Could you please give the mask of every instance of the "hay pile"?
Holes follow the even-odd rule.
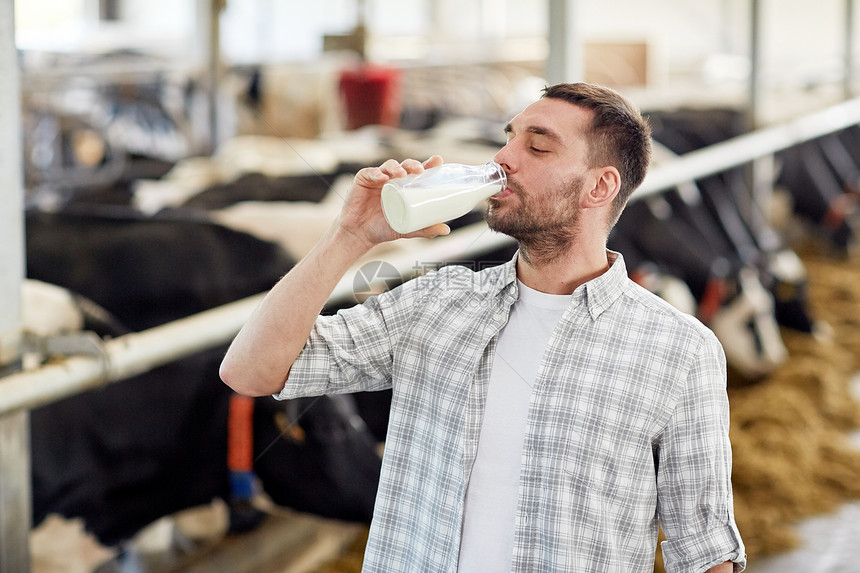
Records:
[[[801,518],[834,510],[839,503],[860,497],[860,451],[849,442],[847,433],[860,427],[860,403],[852,393],[852,382],[860,368],[860,288],[860,261],[837,258],[811,243],[797,249],[808,270],[810,307],[814,317],[832,327],[832,335],[825,340],[791,331],[784,331],[783,336],[790,353],[790,360],[764,381],[754,386],[739,387],[730,381],[729,397],[732,409],[731,435],[734,455],[733,477],[736,517],[750,557],[785,551],[798,544],[791,527]]]
[[[751,559],[788,550],[798,544],[793,527],[802,518],[832,511],[842,502],[860,498],[860,451],[849,443],[847,433],[860,427],[860,403],[851,393],[852,380],[860,370],[860,287],[860,261],[841,258],[811,242],[795,248],[806,265],[809,278],[809,298],[812,316],[833,328],[830,337],[817,337],[787,330],[782,333],[791,358],[767,379],[754,384],[730,377],[731,431],[734,458],[733,477],[736,519]],[[315,573],[356,573],[360,571],[363,546],[360,542],[337,560]],[[662,558],[658,549],[655,571],[663,572]]]

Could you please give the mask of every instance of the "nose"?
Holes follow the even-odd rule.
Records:
[[[507,173],[514,171],[512,154],[510,144],[506,144],[495,154],[493,159],[496,163],[500,164]]]

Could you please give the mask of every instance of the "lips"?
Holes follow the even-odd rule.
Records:
[[[499,192],[491,196],[492,199],[500,199],[508,196],[512,194],[513,193],[510,188],[511,187],[506,187],[506,188]]]

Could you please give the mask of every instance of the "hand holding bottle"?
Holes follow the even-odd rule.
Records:
[[[384,215],[380,199],[381,190],[384,184],[394,179],[418,175],[429,169],[442,165],[442,157],[435,155],[422,163],[412,158],[399,162],[391,158],[378,167],[370,167],[362,169],[356,174],[352,189],[347,197],[338,222],[341,228],[369,246],[403,237],[431,237],[447,234],[449,230],[447,225],[430,223],[424,228],[414,230],[407,233],[400,233],[392,229]]]

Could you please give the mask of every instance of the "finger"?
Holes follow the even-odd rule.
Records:
[[[391,178],[388,174],[384,173],[379,167],[367,167],[357,171],[355,178],[355,183],[362,185],[371,187],[383,184]]]
[[[443,223],[438,223],[422,229],[402,236],[405,238],[432,238],[438,236],[442,236],[450,234],[451,230],[447,224]]]
[[[401,165],[407,172],[412,174],[417,173],[421,173],[424,169],[424,165],[420,161],[413,159],[407,159],[400,163]]]
[[[393,159],[389,159],[382,164],[379,168],[382,172],[386,174],[391,178],[401,177],[409,173],[407,171],[401,164],[401,163]]]
[[[427,169],[441,165],[444,162],[442,157],[438,155],[434,155],[429,158],[423,163],[424,168]]]

